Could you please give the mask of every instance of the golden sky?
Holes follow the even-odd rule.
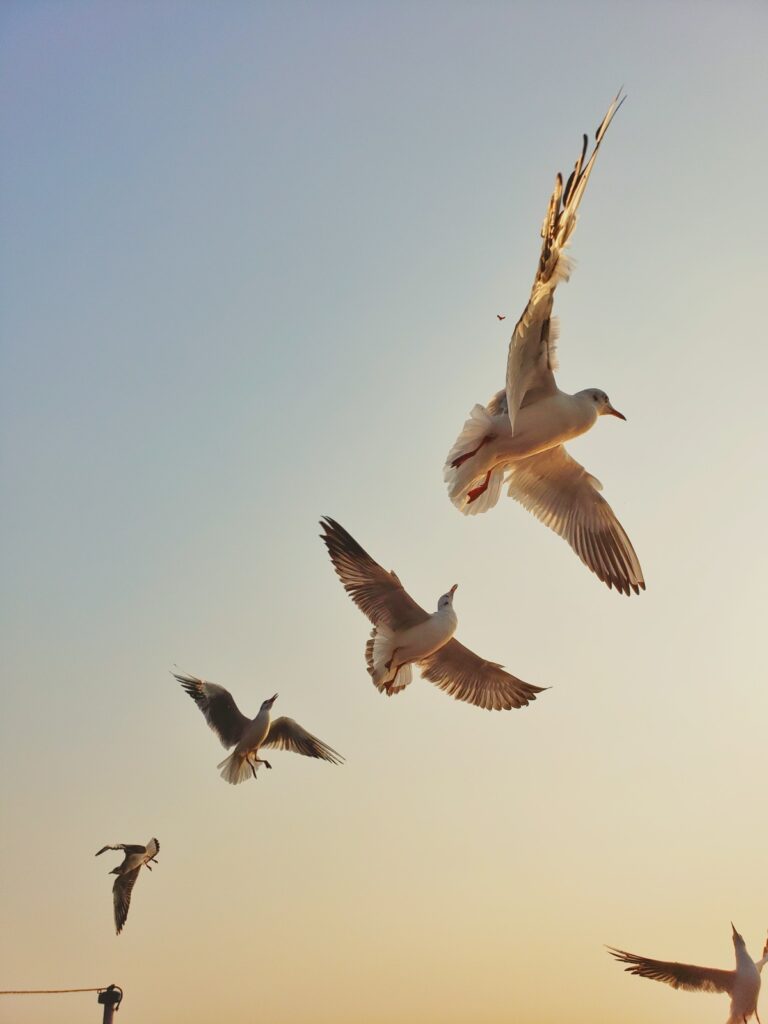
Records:
[[[766,484],[763,199],[766,9],[760,5],[445,4],[135,5],[78,3],[4,6],[1,188],[4,204],[1,422],[5,487],[3,789],[1,989],[121,984],[120,1024],[268,1020],[275,1024],[434,1024],[722,1022],[725,998],[681,993],[623,975],[603,943],[662,958],[731,967],[731,918],[757,956],[768,926],[764,792],[766,717],[764,650]],[[554,172],[568,168],[622,81],[629,95],[601,149],[572,246],[577,270],[557,294],[562,388],[602,387],[628,422],[603,421],[570,449],[597,477],[638,550],[649,590],[627,600],[599,585],[564,544],[511,501],[469,521],[454,511],[441,484],[442,461],[470,408],[502,386],[508,333],[528,295]],[[317,534],[320,514],[333,515],[428,608],[455,581],[460,640],[548,692],[526,710],[494,715],[451,701],[425,681],[389,701],[375,692],[364,670],[367,623],[341,590]],[[168,671],[174,665],[229,687],[246,714],[277,690],[275,713],[292,716],[348,758],[341,768],[277,752],[256,783],[228,788],[216,773],[223,749]],[[138,879],[125,932],[115,938],[105,843],[148,841],[160,839],[159,866]],[[0,1000],[0,1022],[68,1024],[99,1018],[92,995]]]

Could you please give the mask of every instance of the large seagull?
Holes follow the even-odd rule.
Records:
[[[630,540],[612,510],[600,493],[603,485],[568,454],[563,443],[588,431],[602,415],[624,418],[601,389],[589,388],[570,395],[560,390],[555,379],[558,324],[552,313],[556,285],[570,276],[571,265],[564,251],[576,224],[578,209],[604,135],[624,99],[618,94],[596,132],[594,149],[587,160],[588,137],[584,135],[582,151],[566,184],[558,173],[541,231],[543,244],[530,298],[512,334],[508,353],[505,389],[496,393],[486,406],[476,404],[447,457],[444,472],[450,498],[465,515],[485,512],[497,503],[503,483],[511,496],[568,542],[581,559],[604,583],[627,595],[645,588],[642,570]]]
[[[609,952],[620,962],[628,965],[624,970],[635,975],[665,983],[676,989],[727,994],[731,997],[730,1016],[725,1024],[746,1024],[753,1015],[759,1020],[757,1012],[757,1003],[761,985],[761,972],[768,960],[768,940],[765,945],[761,960],[754,961],[747,951],[744,939],[731,923],[736,962],[735,970],[725,970],[651,959],[609,947]]]
[[[365,650],[368,671],[378,690],[389,695],[401,692],[412,681],[412,664],[417,665],[422,675],[455,698],[489,710],[506,710],[526,706],[543,688],[526,683],[507,672],[500,665],[481,658],[453,638],[457,625],[457,617],[452,605],[457,584],[439,598],[437,610],[430,615],[406,592],[395,573],[384,570],[341,525],[325,516],[320,525],[323,530],[322,538],[327,547],[336,572],[353,601],[374,625]]]

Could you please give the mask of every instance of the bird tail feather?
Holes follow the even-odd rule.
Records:
[[[245,756],[235,750],[230,755],[217,765],[217,768],[221,769],[220,774],[228,783],[235,785],[239,784],[248,780],[252,774],[250,763]],[[258,770],[258,765],[254,765],[255,769]]]
[[[470,501],[470,493],[474,488],[482,486],[486,476],[483,448],[456,466],[455,462],[482,445],[483,440],[493,433],[493,419],[486,407],[477,404],[473,408],[459,436],[448,454],[444,468],[444,477],[451,501],[464,514],[472,515],[486,511],[494,506],[499,499],[504,472],[503,466],[491,471],[486,488],[478,497]]]
[[[366,645],[366,659],[368,670],[377,689],[390,695],[401,692],[412,680],[412,670],[410,664],[398,666],[390,663],[395,650],[394,636],[391,630],[385,626],[380,625],[372,630],[371,636]]]

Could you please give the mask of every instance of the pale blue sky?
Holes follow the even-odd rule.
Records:
[[[600,949],[604,941],[662,957],[729,964],[731,916],[756,950],[768,925],[768,903],[752,889],[764,872],[768,827],[761,815],[766,721],[764,649],[766,481],[763,318],[768,14],[762,3],[475,4],[5,3],[2,8],[0,137],[4,656],[7,689],[2,719],[5,921],[0,988],[120,982],[128,994],[120,1021],[177,1021],[181,986],[188,1021],[253,1020],[253,990],[274,1023],[375,1021],[389,1024],[616,1019],[717,1022],[724,1006],[624,977]],[[555,172],[568,167],[622,83],[629,94],[602,147],[572,246],[577,271],[558,293],[563,388],[602,387],[629,420],[603,422],[571,450],[596,475],[636,545],[649,591],[628,601],[602,588],[561,541],[508,500],[486,516],[465,521],[446,499],[441,463],[470,408],[502,385],[508,332],[526,299],[538,253],[538,232]],[[368,626],[339,588],[316,532],[320,514],[334,515],[427,605],[456,581],[460,638],[525,678],[553,687],[529,710],[496,717],[450,701],[424,682],[389,702],[371,688],[361,659]],[[229,686],[246,712],[267,696],[349,758],[340,770],[284,754],[257,784],[230,790],[215,773],[221,748],[167,671],[173,663]],[[125,934],[112,934],[108,867],[92,857],[104,842],[144,841],[152,834],[163,844],[160,867],[138,883]],[[40,1021],[41,1004],[0,1002],[0,1021]],[[46,1003],[46,1020],[75,1024],[97,1007]],[[560,957],[559,986],[542,973]]]

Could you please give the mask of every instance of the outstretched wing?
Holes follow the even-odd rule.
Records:
[[[358,543],[342,526],[329,517],[323,517],[320,524],[324,532],[320,535],[328,550],[335,569],[347,592],[355,603],[374,625],[384,625],[395,630],[412,627],[426,620],[429,616],[406,592],[395,573],[384,570]]]
[[[735,972],[671,962],[666,962],[647,958],[613,948],[607,947],[610,954],[619,961],[628,965],[625,969],[629,973],[665,983],[676,989],[707,992],[732,994],[735,980]]]
[[[217,735],[225,748],[229,748],[239,742],[246,727],[250,725],[250,720],[240,712],[230,692],[222,687],[193,676],[173,672],[172,673],[203,713],[208,724]]]
[[[136,868],[117,877],[113,886],[114,917],[117,935],[120,933],[126,921],[130,904],[132,890],[138,876],[140,867]]]
[[[451,639],[448,643],[419,663],[421,675],[455,698],[489,710],[507,710],[524,706],[536,699],[536,695],[545,689],[527,683],[505,671],[501,665],[482,659],[455,639]]]
[[[134,844],[118,844],[114,845],[108,845],[101,848],[94,856],[98,856],[108,850],[119,850],[124,851],[126,855],[135,854],[140,854],[145,852],[145,847]]]
[[[506,386],[510,421],[514,430],[516,416],[520,408],[534,397],[530,392],[536,392],[536,398],[554,392],[556,387],[553,372],[557,367],[554,350],[554,334],[551,314],[556,286],[562,280],[568,280],[571,268],[564,250],[576,225],[578,208],[591,173],[600,144],[615,114],[624,101],[618,93],[596,132],[593,151],[587,161],[588,136],[584,135],[581,153],[565,186],[561,174],[557,176],[541,231],[543,244],[530,299],[513,332],[508,352]]]
[[[768,941],[767,939],[765,945],[763,949],[763,954],[761,960],[757,961],[757,966],[760,973],[768,961]]]
[[[160,849],[159,841],[155,838],[151,838],[147,844],[145,851],[147,860],[151,860],[156,856]]]
[[[601,581],[627,595],[646,589],[642,570],[632,544],[610,506],[600,494],[600,481],[591,476],[561,445],[510,465],[507,479],[508,493],[545,524],[566,540],[584,563]]]
[[[341,764],[345,759],[332,748],[300,726],[296,721],[288,717],[282,716],[271,722],[267,738],[260,746],[292,751],[310,757],[323,759],[335,764]]]

